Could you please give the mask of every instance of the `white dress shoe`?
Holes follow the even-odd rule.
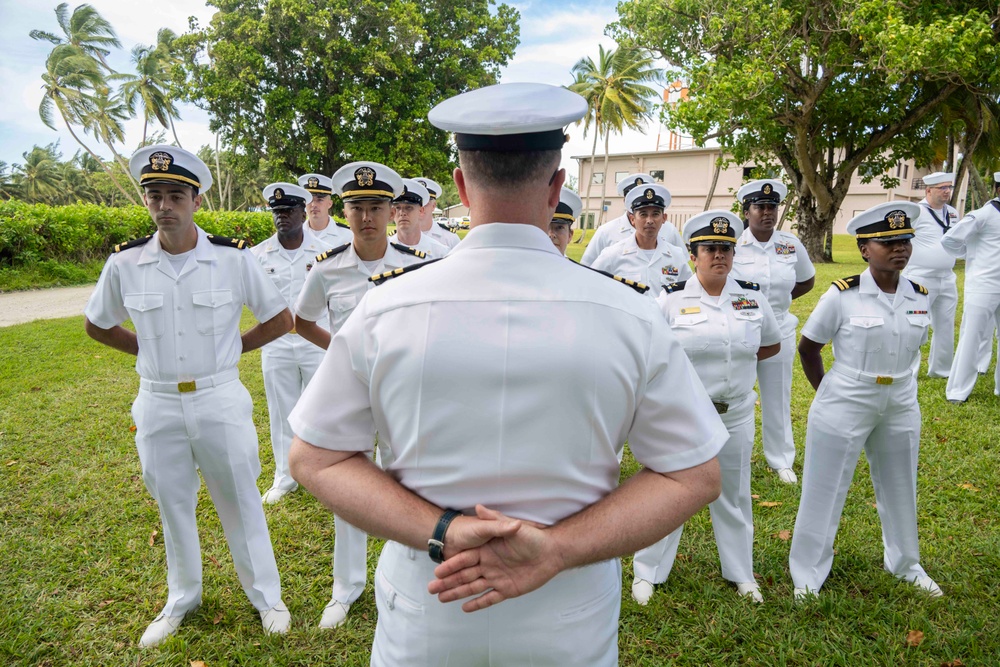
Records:
[[[783,468],[775,471],[780,481],[787,484],[797,484],[797,476],[791,468]]]
[[[795,587],[793,593],[795,602],[798,603],[803,602],[811,598],[813,599],[818,598],[818,591],[813,591],[807,588],[801,588]]]
[[[737,590],[739,595],[743,597],[750,597],[755,603],[763,603],[763,598],[760,592],[759,585],[754,582],[748,582],[746,583],[737,583]]]
[[[921,577],[912,581],[911,583],[918,588],[926,592],[931,597],[943,597],[943,592],[933,579],[929,577]]]
[[[332,629],[340,626],[345,623],[351,605],[333,599],[324,609],[319,625],[320,628],[327,629]]]
[[[161,612],[146,629],[139,641],[140,648],[147,648],[157,646],[170,636],[176,634],[186,615],[169,616]]]
[[[635,579],[632,584],[631,593],[634,600],[640,605],[645,606],[649,603],[654,591],[654,587],[652,583],[646,580],[640,579]]]
[[[262,497],[262,502],[265,504],[274,504],[278,502],[284,497],[297,489],[297,485],[289,489],[285,489],[272,486]]]
[[[289,611],[284,603],[279,601],[276,605],[260,613],[263,628],[266,633],[271,634],[286,634],[289,629],[291,621],[291,616]]]

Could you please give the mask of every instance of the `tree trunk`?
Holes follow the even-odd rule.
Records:
[[[721,171],[722,165],[722,156],[720,152],[720,157],[716,160],[713,177],[707,197],[704,206],[703,211],[706,211],[710,209],[713,197]]]
[[[947,162],[947,170],[954,172],[955,170],[954,166],[955,146],[955,138],[953,130],[949,130],[947,142],[947,154],[946,158]]]
[[[799,196],[797,233],[814,264],[832,262],[832,254],[829,249],[827,237],[832,237],[833,217],[825,220],[820,216],[815,199],[811,192],[800,192]]]
[[[789,195],[785,202],[785,206],[783,210],[780,218],[776,226],[776,229],[783,230],[784,225],[788,217],[789,212],[795,208],[795,204],[797,203],[798,195],[794,193],[789,193]]]
[[[181,148],[183,148],[181,144],[177,135],[173,117],[169,117],[170,127],[175,140],[176,145]]]
[[[65,124],[72,137],[85,150],[98,162],[108,175],[113,183],[132,204],[139,205],[121,185],[115,177],[112,170],[107,167],[102,159],[84,143],[80,139],[74,131],[65,116],[62,116]]]
[[[595,164],[596,148],[598,138],[600,129],[600,125],[595,114],[594,131],[594,136],[592,144],[592,152],[590,160],[590,170],[587,187],[587,207],[589,208],[592,204],[590,197],[593,183],[593,172]],[[596,215],[595,218],[595,226],[596,228]]]
[[[606,193],[607,179],[607,172],[609,157],[609,132],[605,132],[604,160],[603,167],[604,176],[602,180],[601,201],[599,215],[599,226],[604,223],[605,206],[604,205]]]
[[[970,186],[973,186],[975,197],[967,199],[967,204],[966,211],[974,210],[984,205],[990,198],[990,190],[984,182],[974,162],[969,168],[970,182]]]

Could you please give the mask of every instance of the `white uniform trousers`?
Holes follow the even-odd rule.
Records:
[[[750,488],[750,463],[755,429],[754,416],[755,393],[751,392],[745,400],[720,416],[729,431],[729,438],[718,455],[721,472],[721,492],[719,498],[709,505],[723,576],[728,581],[743,583],[754,581],[752,560],[753,538],[752,502]],[[682,526],[651,546],[636,552],[633,562],[634,577],[653,583],[661,583],[667,580],[674,563],[683,528]]]
[[[303,340],[285,344],[283,340],[281,347],[265,346],[261,354],[264,383],[269,415],[271,440],[275,464],[273,487],[284,490],[296,489],[297,485],[290,473],[288,459],[291,443],[294,435],[287,420],[289,414],[318,367],[325,353],[323,349]],[[299,338],[294,334],[285,334],[293,338]]]
[[[991,353],[993,331],[1000,311],[1000,294],[966,293],[958,344],[946,389],[946,397],[950,400],[966,400],[972,392],[977,380],[985,350]],[[1000,394],[1000,363],[998,363],[995,377],[994,392]]]
[[[818,592],[830,573],[834,554],[833,545],[847,495],[862,448],[868,460],[882,529],[884,549],[884,568],[894,575],[911,581],[926,574],[920,564],[916,511],[916,487],[921,419],[916,390],[916,382],[908,372],[888,386],[851,378],[833,369],[825,375],[809,412],[801,499],[794,528],[789,563],[794,586]]]
[[[539,589],[484,610],[468,613],[462,611],[461,602],[441,603],[426,591],[435,566],[424,550],[416,551],[394,542],[387,542],[380,557],[375,577],[375,589],[378,617],[370,664],[377,667],[432,667],[444,665],[470,667],[523,665],[563,667],[567,665],[614,666],[618,664],[618,627],[621,597],[621,562],[616,559],[562,572]]]
[[[932,332],[928,362],[928,377],[944,378],[949,376],[954,354],[954,334],[958,295],[956,277],[953,271],[913,271],[905,276],[926,288],[928,292],[929,312]],[[914,377],[919,372],[920,356],[918,354],[913,367]]]
[[[168,598],[163,610],[168,616],[182,615],[200,605],[202,592],[202,563],[195,511],[200,483],[197,470],[200,469],[221,521],[240,582],[251,603],[261,612],[281,601],[280,581],[259,492],[256,484],[260,471],[257,434],[252,419],[252,400],[245,387],[236,379],[219,385],[187,393],[162,392],[141,388],[131,410],[136,427],[136,443],[145,485],[157,503],[162,523],[168,574]]]
[[[760,394],[761,414],[761,425],[763,449],[769,467],[775,470],[792,467],[795,459],[795,449],[790,414],[792,370],[796,347],[795,331],[782,340],[780,351],[775,355],[757,363],[758,386]]]

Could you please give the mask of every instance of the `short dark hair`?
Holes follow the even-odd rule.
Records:
[[[561,157],[561,150],[513,152],[473,151],[466,150],[459,152],[460,165],[467,179],[486,188],[514,188],[542,180],[549,183],[554,172],[558,170]]]

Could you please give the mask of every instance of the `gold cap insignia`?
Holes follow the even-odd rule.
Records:
[[[712,219],[711,223],[714,234],[729,234],[729,221],[725,218],[720,216]]]
[[[654,198],[655,192],[652,188],[647,188],[644,193],[644,195],[647,200],[651,200]]]
[[[766,195],[770,195],[772,193],[773,189],[771,185],[772,184],[767,183],[763,186],[762,191],[762,193]]]
[[[273,191],[273,195],[274,199],[279,200],[283,198],[284,197],[284,193],[282,189],[281,188],[277,188]]]
[[[417,182],[422,185],[422,186],[427,187],[427,183],[426,180],[422,179],[417,179]]]
[[[354,174],[355,178],[359,186],[364,187],[371,187],[374,183],[375,174],[374,170],[368,167],[359,167]]]
[[[643,179],[640,177],[638,177],[635,179],[634,186],[638,186],[642,184],[643,183]]]
[[[152,170],[166,172],[169,168],[173,161],[172,156],[165,152],[154,152],[150,157],[150,165]]]
[[[318,188],[319,184],[318,178],[316,177],[310,177],[307,182],[307,188]]]
[[[906,223],[906,214],[901,210],[895,210],[888,213],[885,218],[889,225],[889,229],[901,229],[905,227]]]

